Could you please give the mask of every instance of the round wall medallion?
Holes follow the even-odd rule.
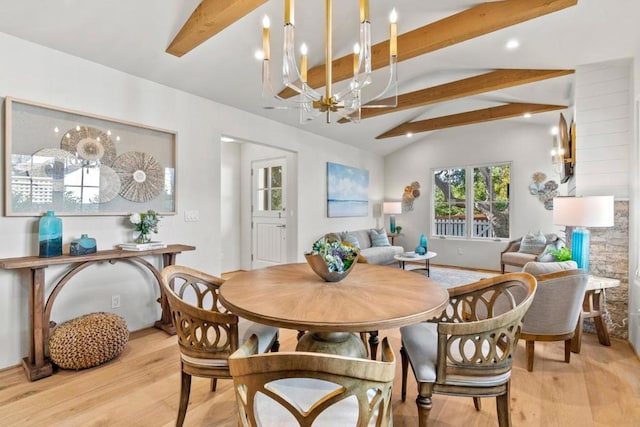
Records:
[[[110,166],[116,158],[116,148],[110,137],[104,132],[96,128],[85,126],[80,126],[67,131],[63,136],[60,144],[61,148],[77,156],[86,160],[100,160],[101,163]]]
[[[89,138],[85,138],[78,142],[76,148],[78,155],[82,158],[86,160],[99,160],[103,158],[105,152],[104,148],[102,144],[96,140]]]
[[[30,175],[34,177],[49,177],[55,180],[64,178],[64,175],[78,168],[75,164],[75,157],[67,151],[55,148],[45,148],[34,153],[31,158]]]
[[[121,184],[120,179],[118,175],[112,168],[105,165],[100,165],[100,178],[99,199],[99,203],[105,203],[110,201],[115,198],[118,194],[120,190]]]
[[[112,167],[120,179],[121,185],[119,194],[125,199],[136,202],[145,202],[153,199],[159,195],[163,189],[164,179],[163,169],[154,157],[146,153],[140,152],[127,152],[117,157],[113,163]]]

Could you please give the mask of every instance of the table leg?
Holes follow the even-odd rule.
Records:
[[[430,260],[428,257],[426,260],[426,268],[425,268],[427,273],[427,277],[430,277]]]
[[[602,316],[603,312],[606,308],[604,305],[604,289],[597,289],[595,290],[588,290],[586,291],[583,303],[582,312],[575,331],[574,337],[572,340],[571,351],[575,353],[579,353],[581,348],[581,339],[583,331],[583,319],[588,318],[593,318],[599,341],[602,345],[609,346],[611,345],[607,327]]]
[[[369,334],[369,341],[368,339],[370,350],[370,356],[371,360],[376,360],[377,358],[377,350],[379,343],[378,331],[370,331]]]
[[[300,338],[296,347],[296,351],[302,351],[323,353],[362,358],[367,358],[367,351],[365,346],[358,334],[347,332],[309,332]]]
[[[45,279],[44,268],[35,268],[31,270],[31,279],[29,296],[30,304],[30,350],[29,357],[23,358],[23,368],[28,379],[32,381],[47,377],[52,375],[52,363],[45,357],[46,342],[49,336],[49,326],[44,324],[44,297]]]
[[[161,306],[161,319],[155,322],[154,325],[157,328],[162,330],[171,335],[175,335],[176,333],[171,316],[171,311],[166,297],[162,291],[161,295],[159,302]],[[162,254],[163,262],[163,268],[175,264],[177,253],[166,253]],[[162,284],[158,283],[161,290],[162,290]],[[171,283],[172,289],[173,287],[173,283]]]
[[[575,330],[574,335],[571,342],[571,352],[576,353],[580,353],[581,349],[581,343],[583,331],[583,321],[584,319],[581,311]]]
[[[604,308],[604,289],[595,291],[592,296],[593,300],[594,322],[596,329],[599,341],[602,345],[611,346],[611,344],[608,332],[607,327],[602,316]]]

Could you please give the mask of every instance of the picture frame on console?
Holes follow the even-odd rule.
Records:
[[[151,209],[163,215],[176,214],[176,132],[135,123],[9,97],[5,101],[5,216],[39,216],[46,211],[54,211],[59,216],[112,215],[124,215]]]

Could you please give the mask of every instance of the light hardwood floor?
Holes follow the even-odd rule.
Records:
[[[147,329],[133,333],[125,350],[119,358],[99,367],[81,371],[59,371],[51,377],[30,383],[18,367],[0,371],[0,426],[174,426],[179,396],[179,354],[176,338],[155,329]],[[514,426],[581,426],[640,426],[640,361],[626,341],[612,339],[612,347],[600,346],[595,335],[585,333],[581,355],[572,354],[571,364],[563,363],[563,343],[536,343],[535,367],[532,373],[526,372],[524,343],[520,341],[512,377],[512,420]],[[237,427],[235,403],[231,388],[231,380],[219,380],[217,393],[209,393],[209,380],[194,378],[185,426]],[[482,412],[475,412],[472,399],[435,395],[430,422],[430,427],[477,426],[497,426],[495,399],[483,399]],[[399,330],[380,331],[380,336],[388,336],[397,355],[398,365],[393,401],[394,427],[417,426],[415,382],[410,374],[407,402],[400,402],[400,383]],[[295,331],[281,330],[281,351],[295,347]]]

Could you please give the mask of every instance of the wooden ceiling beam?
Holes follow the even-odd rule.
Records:
[[[398,62],[413,58],[437,50],[560,10],[576,5],[578,0],[504,0],[500,1],[483,3],[443,19],[416,29],[398,36]],[[333,82],[338,82],[352,77],[353,69],[353,53],[333,61]],[[372,70],[386,67],[389,62],[389,39],[372,46]],[[319,88],[325,85],[324,63],[308,70],[307,84],[313,88]],[[286,88],[279,93],[280,97],[288,98],[298,94],[293,90]]]
[[[202,0],[170,44],[166,51],[168,53],[180,57],[187,53],[240,19],[263,4],[268,0]]]
[[[547,70],[525,69],[500,69],[483,74],[399,95],[396,108],[362,108],[361,113],[361,119],[369,118],[414,108],[480,94],[557,77],[573,74],[575,70]],[[351,121],[343,118],[338,121],[341,123],[347,123]],[[384,100],[379,102],[383,104]]]
[[[423,132],[496,120],[520,116],[526,113],[532,114],[564,109],[568,106],[560,105],[539,104],[533,103],[509,103],[509,104],[456,114],[429,119],[405,123],[377,136],[376,139],[381,139],[405,135],[410,133],[415,134]]]

